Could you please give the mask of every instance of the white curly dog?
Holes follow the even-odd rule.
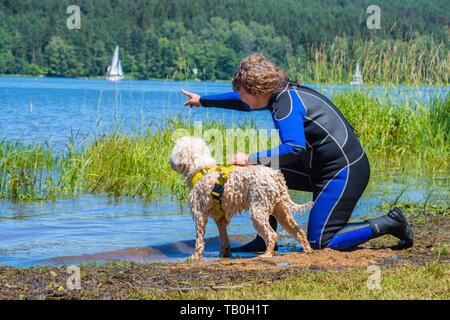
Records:
[[[289,234],[299,241],[307,254],[312,251],[304,232],[298,225],[294,219],[292,212],[299,212],[311,208],[313,201],[300,205],[295,203],[290,199],[285,181],[281,172],[261,165],[250,166],[238,166],[231,171],[225,184],[221,204],[221,209],[224,214],[220,217],[212,215],[214,202],[211,193],[220,173],[214,170],[202,176],[200,180],[190,189],[189,202],[192,211],[192,215],[196,225],[196,239],[195,250],[188,260],[200,259],[204,250],[204,238],[205,228],[209,217],[213,217],[218,227],[220,240],[220,257],[230,257],[229,239],[227,232],[227,226],[234,215],[244,210],[249,210],[253,224],[257,232],[265,241],[267,248],[266,252],[260,257],[271,257],[274,253],[277,234],[271,227],[269,223],[269,215],[273,215]],[[195,174],[205,168],[215,167],[216,162],[205,142],[200,138],[185,136],[176,141],[170,157],[171,168],[184,176],[187,184],[189,186]]]

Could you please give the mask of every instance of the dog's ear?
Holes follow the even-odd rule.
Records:
[[[209,146],[208,146],[204,140],[200,138],[196,138],[195,145],[196,152],[195,152],[198,156],[205,157],[211,157],[211,154]]]
[[[201,138],[189,136],[185,136],[179,139],[178,139],[174,147],[171,157],[172,164],[172,168],[176,171],[180,173],[186,173],[193,169],[200,169],[205,167],[210,166],[215,164],[215,160],[211,156],[209,148],[205,142]]]
[[[179,173],[185,174],[189,169],[189,167],[192,163],[191,156],[190,143],[191,137],[183,137],[178,139],[173,148],[171,156],[169,161],[172,169]]]

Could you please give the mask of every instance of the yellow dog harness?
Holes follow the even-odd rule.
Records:
[[[205,175],[213,171],[219,171],[219,176],[215,183],[214,187],[211,193],[213,200],[214,205],[213,209],[213,213],[212,213],[214,217],[218,218],[223,217],[224,213],[221,209],[222,193],[223,195],[224,186],[230,173],[236,166],[232,165],[227,167],[215,166],[209,168],[205,168],[197,172],[193,177],[190,184],[191,188]]]

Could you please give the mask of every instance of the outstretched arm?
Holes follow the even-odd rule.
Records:
[[[266,108],[253,109],[246,103],[240,99],[239,93],[234,91],[222,94],[210,95],[205,95],[201,96],[197,94],[182,89],[181,92],[186,95],[189,99],[184,104],[185,106],[194,107],[201,107],[199,106],[208,107],[214,107],[235,110],[242,111],[246,111],[265,110]]]
[[[249,105],[242,101],[238,92],[233,91],[227,93],[212,95],[204,95],[200,97],[200,104],[205,107],[213,107],[229,109],[241,111],[252,111]]]

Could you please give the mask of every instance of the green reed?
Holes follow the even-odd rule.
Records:
[[[325,43],[309,48],[307,55],[288,58],[288,71],[291,76],[302,82],[327,83],[350,82],[355,71],[357,62],[359,61],[364,80],[368,83],[396,83],[419,84],[448,84],[450,80],[450,50],[444,43],[436,43],[431,37],[414,35],[409,40],[377,39],[352,39],[348,37],[336,37],[332,43]]]
[[[167,124],[158,130],[149,126],[145,132],[125,135],[117,131],[110,134],[101,136],[83,150],[79,152],[69,153],[62,159],[61,164],[62,169],[61,180],[66,189],[75,192],[87,192],[97,194],[107,194],[111,196],[139,196],[151,200],[163,195],[172,194],[179,199],[186,199],[187,191],[182,177],[174,172],[169,165],[169,157],[174,141],[174,132],[178,129],[184,129],[186,134],[193,135],[195,131],[195,124],[187,120],[183,120],[178,117],[167,119]],[[221,122],[211,121],[203,125],[203,129],[209,129],[216,128],[224,131],[225,127]]]
[[[53,190],[52,177],[47,174],[52,168],[54,164],[54,159],[52,151],[45,145],[39,145],[33,146],[10,142],[4,140],[0,142],[0,197],[21,200],[31,199],[50,198],[54,197]]]
[[[417,173],[442,171],[448,173],[450,156],[450,94],[444,99],[432,99],[428,105],[417,104],[411,99],[400,105],[392,103],[388,96],[384,97],[374,98],[367,94],[355,92],[349,92],[336,95],[334,102],[356,130],[361,142],[369,156],[393,168],[407,168],[415,167]]]

